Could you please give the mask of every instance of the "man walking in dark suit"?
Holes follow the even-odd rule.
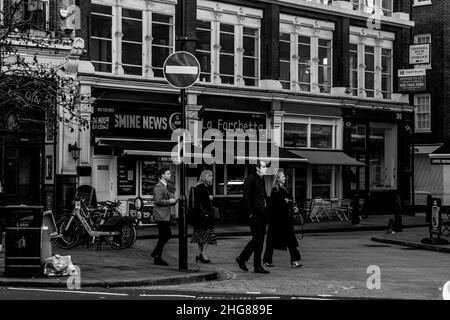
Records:
[[[151,255],[155,259],[153,264],[166,266],[169,264],[162,259],[162,253],[165,245],[172,235],[170,227],[171,208],[170,207],[175,205],[178,201],[178,198],[171,198],[167,186],[168,182],[171,181],[171,173],[169,167],[163,167],[158,172],[159,182],[155,186],[153,191],[154,201],[154,217],[158,227],[159,236],[157,244]]]
[[[264,181],[264,175],[266,174],[267,168],[266,162],[258,160],[256,168],[256,174],[251,174],[245,179],[244,186],[244,192],[243,196],[244,204],[244,209],[249,216],[249,220],[252,238],[248,243],[236,260],[240,268],[245,271],[249,271],[245,264],[253,252],[254,258],[254,273],[270,273],[262,267],[261,258],[266,230],[267,222],[267,196]]]

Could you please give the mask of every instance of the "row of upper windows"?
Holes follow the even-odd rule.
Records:
[[[174,13],[130,9],[121,7],[92,4],[91,13],[91,23],[90,56],[96,71],[115,74],[162,78],[164,61],[174,50],[175,37]],[[243,17],[236,14],[215,12],[210,10],[199,9],[197,13],[198,18],[196,28],[197,39],[196,46],[196,54],[201,66],[200,82],[225,85],[259,87],[260,83],[261,49],[261,18],[254,15]],[[284,90],[331,94],[333,63],[332,44],[334,27],[332,23],[317,21],[285,15],[281,15],[280,20],[279,52],[280,74],[279,80]],[[359,29],[360,34],[353,30],[350,39],[350,89],[354,96],[383,99],[390,99],[392,91],[392,60],[393,34],[384,37],[381,32],[372,33]]]

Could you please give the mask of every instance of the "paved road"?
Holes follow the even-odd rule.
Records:
[[[299,269],[290,269],[288,252],[275,251],[274,260],[275,266],[268,275],[264,275],[241,271],[233,260],[248,241],[248,237],[219,238],[218,246],[211,249],[210,257],[215,266],[226,271],[232,277],[228,280],[171,286],[157,287],[153,289],[170,289],[182,291],[190,291],[194,290],[199,292],[240,294],[250,292],[275,295],[293,295],[319,297],[355,297],[394,299],[442,299],[442,287],[450,278],[450,254],[415,249],[392,245],[379,244],[369,240],[375,232],[366,232],[336,233],[306,235],[301,242],[301,252],[304,266]],[[369,282],[373,287],[377,284],[373,277],[378,266],[380,273],[380,289],[367,289],[368,278],[372,276]],[[189,250],[195,253],[195,248],[190,243]],[[169,246],[177,245],[177,241],[172,241]]]
[[[0,300],[186,300],[219,301],[223,300],[236,301],[256,301],[279,300],[330,300],[340,299],[337,297],[332,298],[330,297],[297,296],[270,294],[246,293],[220,293],[192,291],[182,291],[171,289],[156,289],[133,288],[134,289],[124,288],[105,289],[97,288],[83,288],[79,290],[32,288],[8,287],[2,287],[0,290]]]

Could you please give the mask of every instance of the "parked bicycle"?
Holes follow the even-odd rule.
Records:
[[[66,215],[60,218],[56,224],[60,237],[56,238],[54,241],[57,246],[64,249],[69,249],[80,245],[88,239],[92,238],[93,242],[98,241],[101,243],[103,239],[112,249],[123,249],[131,247],[136,240],[136,231],[131,218],[122,216],[119,211],[110,209],[114,207],[118,207],[118,203],[109,203],[94,209],[90,209],[82,200],[76,198],[74,202],[74,207],[70,215]]]

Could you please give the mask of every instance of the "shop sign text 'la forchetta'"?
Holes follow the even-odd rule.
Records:
[[[170,139],[172,132],[176,129],[181,127],[181,114],[177,111],[160,108],[152,108],[145,106],[134,106],[97,105],[94,110],[92,118],[92,129],[97,136],[120,136],[141,137],[163,139]]]

